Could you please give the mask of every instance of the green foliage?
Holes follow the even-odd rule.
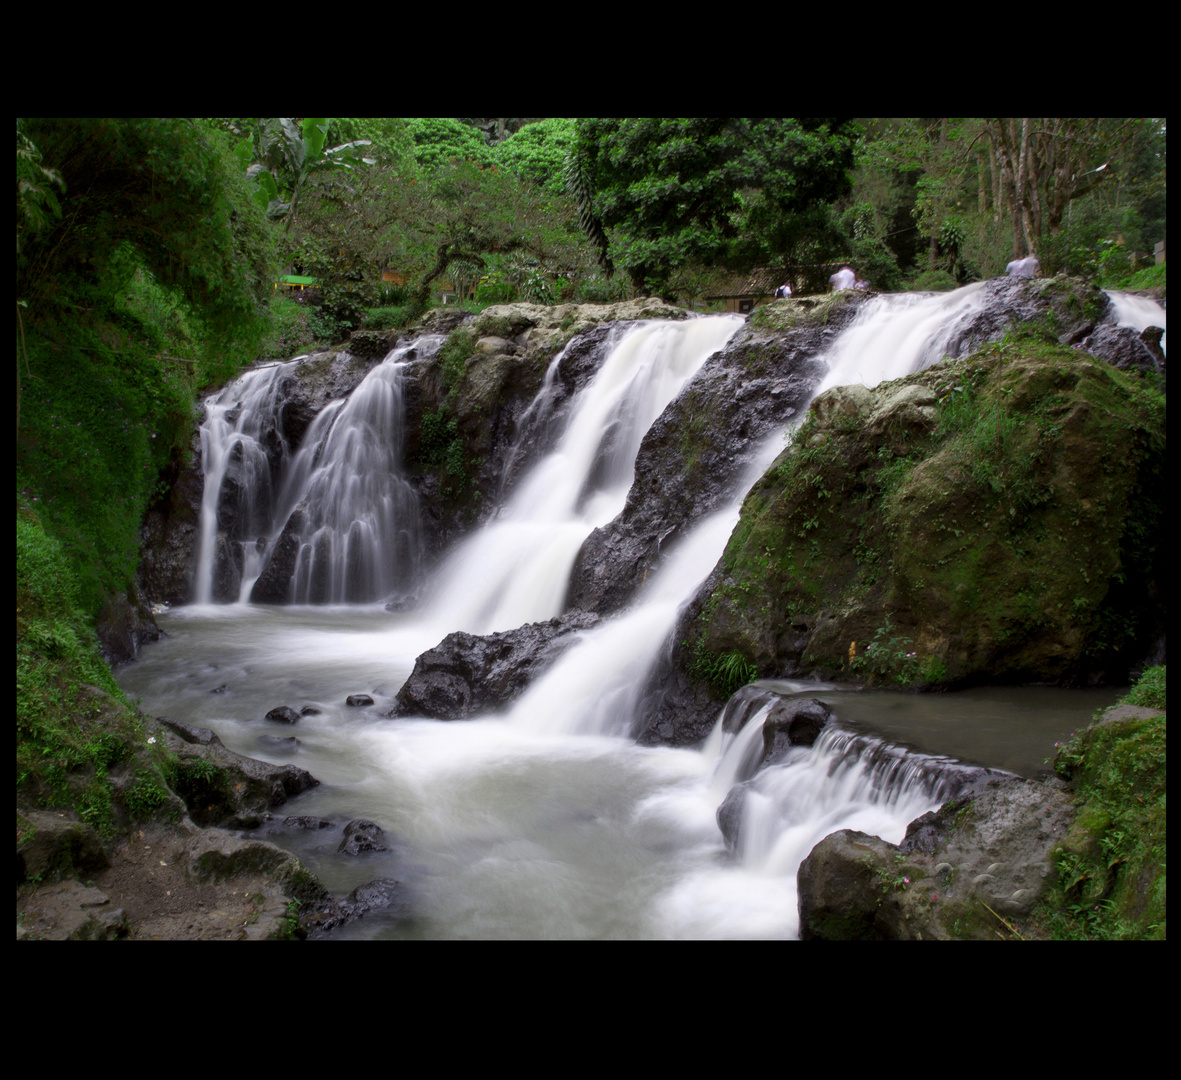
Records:
[[[111,773],[150,746],[138,715],[132,710],[99,654],[92,628],[78,606],[78,591],[64,547],[45,531],[39,516],[29,504],[17,499],[17,645],[16,776],[18,800],[27,805],[75,808],[82,818],[107,835],[115,828],[117,815]],[[139,805],[133,801],[123,803],[134,815]]]
[[[404,121],[413,143],[415,158],[424,169],[431,170],[446,164],[468,160],[480,165],[495,165],[494,156],[481,130],[455,119],[434,117],[430,118],[409,118]]]
[[[183,298],[210,346],[248,352],[261,330],[260,318],[271,289],[271,255],[248,195],[225,171],[221,150],[206,128],[191,121],[154,119],[72,119],[36,118],[25,121],[25,131],[50,167],[59,167],[67,188],[60,219],[25,240],[17,264],[18,293],[39,316],[61,315],[89,288],[111,297],[128,279],[136,264],[124,254],[129,245],[162,287]]]
[[[946,270],[935,270],[922,273],[913,279],[909,287],[910,291],[949,291],[958,287],[955,279]]]
[[[1162,709],[1166,709],[1166,667],[1162,665],[1146,670],[1128,694],[1124,696],[1123,701],[1128,704],[1142,707]]]
[[[443,384],[449,397],[455,394],[463,377],[467,360],[474,354],[476,341],[473,332],[462,328],[458,328],[452,331],[438,352]]]
[[[1056,938],[1096,940],[1166,938],[1166,716],[1135,720],[1106,720],[1097,712],[1096,723],[1061,745],[1054,760],[1055,771],[1070,782],[1078,807],[1077,821],[1054,854],[1059,877],[1036,915]],[[1165,667],[1147,670],[1122,703],[1165,709]]]
[[[551,118],[527,125],[494,146],[492,152],[495,162],[520,177],[559,196],[565,193],[565,164],[576,138],[575,121],[563,118]]]
[[[921,658],[910,637],[897,634],[888,616],[886,622],[876,630],[873,641],[856,654],[851,646],[849,669],[865,676],[871,683],[894,684],[909,686],[921,680],[924,670],[929,667],[932,671],[936,671],[940,662],[934,657]]]
[[[715,656],[710,655],[703,647],[704,643],[699,639],[690,668],[690,673],[708,683],[716,696],[722,699],[727,698],[743,686],[758,679],[758,669],[739,652],[734,650]]]
[[[1107,287],[1121,290],[1164,289],[1166,285],[1166,271],[1167,263],[1161,262],[1130,273],[1126,276],[1110,282]]]
[[[364,325],[367,330],[385,330],[405,327],[408,321],[410,310],[408,305],[371,308],[365,315]]]
[[[628,272],[636,290],[662,289],[672,269],[689,261],[714,262],[738,259],[751,266],[798,245],[801,232],[813,228],[816,205],[841,196],[848,190],[847,170],[852,163],[854,133],[847,121],[830,119],[662,118],[615,119],[589,118],[578,121],[578,138],[572,158],[572,183],[593,189],[593,205],[584,226],[593,237],[597,228],[611,229],[609,257]]]

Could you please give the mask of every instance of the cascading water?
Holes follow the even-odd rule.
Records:
[[[420,654],[453,629],[497,630],[559,614],[572,561],[589,531],[613,518],[624,504],[642,434],[704,362],[741,324],[730,317],[635,327],[609,345],[597,375],[565,411],[565,429],[553,448],[522,476],[504,510],[442,563],[419,608],[387,612],[375,606],[193,606],[168,613],[168,636],[119,675],[147,707],[216,731],[233,750],[282,761],[282,752],[259,749],[260,717],[277,704],[316,706],[298,726],[298,762],[323,782],[300,798],[300,814],[377,820],[396,841],[394,853],[353,863],[335,856],[339,836],[275,833],[338,895],[382,875],[408,881],[413,918],[366,917],[343,933],[399,937],[795,937],[795,867],[817,839],[838,828],[860,828],[897,842],[909,821],[937,805],[941,792],[903,753],[834,731],[759,775],[750,785],[740,859],[727,858],[714,814],[731,785],[749,776],[758,715],[733,739],[718,729],[701,751],[637,746],[628,737],[638,694],[683,605],[716,563],[736,520],[744,490],[783,446],[782,434],[768,440],[728,505],[691,526],[624,611],[589,631],[504,714],[461,723],[379,719]],[[389,518],[361,507],[396,500],[397,455],[364,459],[378,436],[397,446],[397,355],[369,375],[375,385],[325,409],[292,457],[270,421],[283,368],[252,373],[210,402],[206,424],[207,502],[201,529],[199,600],[219,599],[214,584],[218,542],[263,550],[257,567],[244,562],[233,600],[249,596],[251,575],[291,537],[298,541],[301,599],[347,599],[350,562],[336,552],[383,530],[389,545],[409,527],[409,504]],[[873,300],[827,352],[827,385],[897,378],[957,351],[958,322],[979,300],[973,287],[941,296]],[[266,474],[271,487],[257,509],[224,479],[232,457],[241,476]],[[378,699],[373,711],[348,709],[344,698],[361,689]],[[313,567],[331,563],[330,586],[315,594]],[[316,536],[332,537],[332,559],[320,563]],[[236,505],[231,528],[215,511]],[[372,590],[396,588],[396,577],[385,577]]]
[[[271,572],[270,599],[307,603],[359,603],[377,601],[410,584],[421,569],[422,543],[417,496],[402,474],[404,356],[413,346],[395,350],[365,377],[347,400],[334,400],[317,415],[293,457],[282,434],[280,389],[295,363],[249,373],[206,402],[206,418],[201,430],[205,483],[196,576],[196,601],[228,600],[248,601],[259,576]],[[223,535],[222,561],[233,560],[237,588],[215,588],[218,534]]]
[[[1167,331],[1165,310],[1160,304],[1148,297],[1117,291],[1106,291],[1112,303],[1112,312],[1116,325],[1130,327],[1140,332],[1151,326],[1158,326]],[[1167,353],[1167,333],[1162,335],[1160,343],[1162,352]]]
[[[568,423],[554,450],[533,467],[497,518],[457,548],[434,577],[435,585],[427,600],[433,621],[447,632],[458,629],[485,634],[560,615],[571,568],[585,538],[596,527],[608,523],[622,509],[632,482],[635,459],[644,433],[710,355],[723,347],[743,322],[732,316],[673,323],[643,323],[607,343],[605,359],[595,376],[570,405]]]

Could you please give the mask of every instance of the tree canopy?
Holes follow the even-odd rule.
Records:
[[[662,287],[672,269],[690,261],[719,263],[758,262],[777,254],[800,233],[800,219],[847,192],[857,131],[845,118],[710,118],[592,118],[579,121],[571,177],[590,220],[588,230],[607,258],[627,271],[637,289]],[[606,250],[594,225],[611,230]]]

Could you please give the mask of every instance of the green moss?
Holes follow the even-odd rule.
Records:
[[[737,651],[763,671],[783,670],[778,651],[785,611],[810,630],[804,662],[834,676],[859,657],[866,672],[864,646],[879,636],[882,656],[891,637],[897,662],[873,675],[911,685],[983,677],[1068,678],[1085,664],[1116,670],[1130,659],[1147,624],[1145,598],[1160,590],[1164,444],[1163,398],[1143,382],[1041,338],[1015,336],[963,361],[948,361],[879,389],[870,402],[880,402],[908,386],[924,387],[935,399],[935,418],[903,403],[886,419],[871,420],[873,406],[842,393],[810,411],[789,448],[751,491],[721,563],[721,581],[694,626],[693,643],[714,659]]]
[[[122,816],[134,816],[143,808],[135,799],[121,799],[111,773],[130,767],[136,761],[145,781],[161,784],[162,748],[150,743],[142,719],[122,693],[100,655],[92,627],[77,605],[78,590],[61,545],[43,529],[40,518],[29,506],[18,500],[17,527],[17,799],[27,805],[72,809],[106,836],[112,834]]]
[[[1166,938],[1166,715],[1118,719],[1099,713],[1096,722],[1060,748],[1054,762],[1055,770],[1069,782],[1080,808],[1072,830],[1055,852],[1058,879],[1034,917],[1053,937],[1095,939]],[[1164,709],[1165,668],[1148,670],[1122,703],[1152,702],[1151,707]]]

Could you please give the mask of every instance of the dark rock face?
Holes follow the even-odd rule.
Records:
[[[280,706],[269,711],[266,715],[266,719],[275,722],[291,724],[297,723],[301,715],[288,706]]]
[[[951,801],[912,823],[899,846],[846,829],[826,837],[802,863],[798,875],[800,937],[831,940],[993,938],[1006,928],[1000,919],[1027,915],[1054,876],[1053,853],[1064,841],[1077,811],[1061,786],[994,774],[975,783]]]
[[[388,847],[381,838],[385,832],[373,822],[361,819],[354,819],[345,826],[343,838],[337,852],[352,856],[367,852],[376,852],[389,851]]]
[[[194,822],[202,826],[218,825],[227,828],[256,828],[272,807],[284,804],[291,797],[319,784],[318,780],[306,771],[290,764],[279,766],[237,754],[227,749],[213,732],[174,721],[166,717],[158,717],[161,735],[180,761],[176,791],[186,802]]]
[[[346,697],[346,705],[352,707],[368,706],[374,704],[374,699],[368,694],[353,694]]]
[[[568,606],[606,614],[620,609],[680,539],[683,529],[720,505],[749,466],[762,439],[785,424],[805,406],[825,368],[816,356],[854,316],[866,297],[852,292],[836,297],[777,301],[774,312],[751,320],[722,351],[709,359],[677,399],[669,405],[645,435],[636,460],[635,479],[620,517],[589,535],[575,562],[567,599]]]
[[[162,480],[168,485],[166,494],[147,510],[141,531],[141,557],[138,571],[145,597],[157,603],[180,604],[190,599],[195,561],[199,520],[204,484],[200,463],[200,438],[198,429],[194,429],[187,462],[175,453]]]
[[[95,620],[95,628],[104,658],[113,666],[135,659],[143,643],[159,640],[161,633],[150,608],[135,592],[130,596],[122,592],[105,599]]]
[[[307,523],[306,505],[301,502],[290,515],[276,544],[266,566],[251,588],[250,603],[286,604],[292,597],[292,582],[301,545],[301,537]]]
[[[417,658],[413,672],[397,695],[397,702],[389,716],[422,716],[443,720],[465,719],[478,714],[501,709],[511,703],[576,640],[575,633],[595,626],[600,619],[591,613],[575,612],[544,623],[527,624],[515,630],[480,636],[459,632],[448,635],[440,644]]]
[[[784,757],[791,746],[811,746],[833,715],[825,704],[816,699],[800,700],[779,701],[771,710],[763,724],[763,765],[776,764]]]
[[[1152,327],[1140,334],[1130,327],[1099,325],[1077,346],[1082,350],[1108,362],[1119,369],[1127,371],[1145,371],[1163,374],[1165,369],[1164,358],[1159,346],[1161,327]]]

